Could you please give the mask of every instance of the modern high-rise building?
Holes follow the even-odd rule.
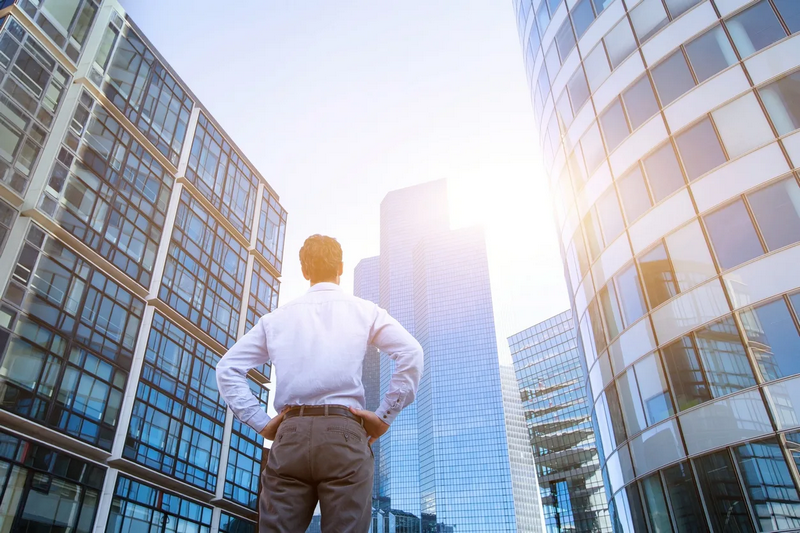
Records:
[[[216,390],[215,364],[236,339],[277,304],[286,215],[271,187],[114,0],[20,0],[0,3],[0,374],[0,531],[254,531],[262,438],[234,419]],[[270,383],[269,366],[250,372],[252,393],[267,407]]]
[[[571,311],[568,310],[508,338],[516,375],[517,393],[521,398],[524,415],[528,430],[527,447],[533,450],[546,531],[552,533],[579,531],[611,532],[611,525],[596,440],[591,417],[591,406],[585,395],[586,375],[577,346]],[[530,485],[535,487],[535,480],[529,480]]]
[[[536,468],[533,456],[530,436],[521,401],[520,389],[512,366],[500,365],[500,371],[509,454],[517,527],[518,533],[544,533],[545,529]]]
[[[798,313],[800,309],[800,185],[797,172],[800,158],[800,1],[783,0],[513,0],[543,156],[550,185],[580,347],[588,373],[587,392],[600,434],[600,461],[610,502],[612,525],[616,531],[764,531],[800,529],[800,398]]]

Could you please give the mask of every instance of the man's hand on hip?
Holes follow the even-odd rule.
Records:
[[[350,411],[354,414],[362,418],[364,422],[364,427],[369,437],[369,444],[372,445],[376,440],[387,432],[390,426],[381,420],[374,412],[366,410],[357,409],[350,407]]]
[[[266,439],[272,441],[275,439],[278,429],[284,418],[285,413],[288,411],[288,406],[279,414],[271,419],[267,425],[260,431],[260,435]]]

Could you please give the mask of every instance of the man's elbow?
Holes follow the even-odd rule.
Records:
[[[412,356],[413,366],[417,370],[417,374],[420,378],[424,370],[424,352],[422,346],[416,341],[416,345],[412,352]]]

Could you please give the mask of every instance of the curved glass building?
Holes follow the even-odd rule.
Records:
[[[599,435],[600,462],[610,506],[612,526],[618,531],[765,531],[800,529],[800,333],[800,184],[797,172],[800,154],[800,1],[786,0],[514,0],[546,172],[549,177],[578,336],[588,375],[586,389]]]

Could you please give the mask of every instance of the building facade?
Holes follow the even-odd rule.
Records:
[[[596,439],[591,416],[591,406],[585,394],[586,375],[577,346],[571,311],[568,310],[508,338],[529,437],[528,445],[533,451],[547,533],[558,533],[568,531],[588,531],[611,532],[611,525]]]
[[[517,0],[514,4],[545,166],[550,183],[581,352],[588,372],[586,390],[599,431],[600,462],[610,501],[612,526],[618,531],[768,531],[800,528],[798,377],[800,286],[800,184],[796,170],[800,164],[800,35],[800,3],[788,0]]]
[[[515,505],[517,528],[518,533],[545,533],[545,528],[536,467],[533,456],[530,436],[521,401],[520,389],[516,377],[513,366],[501,365],[500,372],[511,473],[513,494]]]
[[[228,348],[262,315],[277,307],[286,214],[270,186],[114,0],[21,0],[0,3],[0,382],[0,530],[101,532],[134,530],[254,532],[263,439],[235,419],[216,391],[215,365]],[[268,408],[271,369],[267,366],[250,373],[252,393]]]

